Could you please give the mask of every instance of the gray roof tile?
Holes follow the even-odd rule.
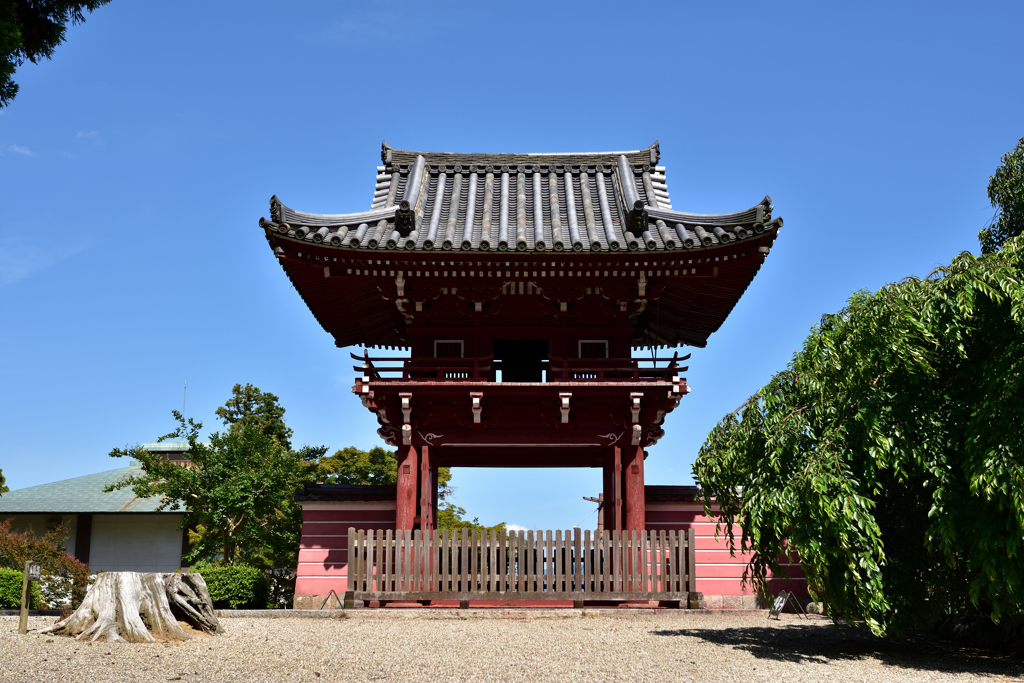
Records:
[[[656,251],[707,248],[759,234],[772,227],[770,197],[749,210],[727,214],[695,214],[672,210],[663,167],[656,165],[661,155],[657,141],[647,149],[622,152],[571,154],[483,154],[400,151],[384,143],[370,211],[345,214],[313,214],[286,207],[276,196],[271,199],[270,220],[261,217],[260,226],[287,238],[350,250],[549,251]]]
[[[104,487],[126,477],[141,473],[141,468],[133,462],[131,466],[45,484],[14,490],[0,495],[0,515],[36,513],[77,513],[156,512],[161,499],[155,497],[145,499],[139,498],[128,488],[107,492],[103,491]],[[182,512],[168,509],[164,512]]]

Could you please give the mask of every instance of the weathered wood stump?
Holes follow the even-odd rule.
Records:
[[[40,632],[86,638],[94,641],[102,638],[109,642],[152,642],[156,640],[186,640],[190,638],[178,624],[179,619],[196,629],[213,634],[224,632],[213,612],[212,603],[204,580],[197,574],[112,572],[100,574],[88,591],[82,604],[73,614]]]

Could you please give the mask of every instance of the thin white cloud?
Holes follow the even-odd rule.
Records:
[[[7,151],[31,157],[37,156],[37,154],[28,147],[14,144],[10,144],[5,147]]]
[[[89,244],[85,243],[58,248],[48,247],[44,249],[20,238],[6,238],[0,240],[0,288],[5,287],[28,277],[35,272],[50,266],[57,262],[74,255],[88,248]]]
[[[79,138],[95,138],[99,136],[99,131],[78,131],[77,136]]]
[[[523,526],[515,524],[506,524],[505,528],[509,531],[527,531],[528,529]]]

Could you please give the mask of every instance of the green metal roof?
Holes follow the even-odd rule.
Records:
[[[156,512],[160,502],[159,497],[139,498],[128,488],[107,492],[102,491],[106,486],[129,476],[140,474],[143,470],[134,460],[130,466],[50,483],[10,491],[0,495],[0,514],[55,513],[109,513],[128,512],[133,513]],[[164,512],[183,512],[182,507],[178,510],[164,510]]]

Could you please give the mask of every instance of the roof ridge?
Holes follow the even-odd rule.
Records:
[[[459,152],[406,150],[393,147],[383,140],[381,144],[381,160],[383,164],[410,163],[418,156],[423,156],[429,163],[432,159],[444,161],[453,161],[457,159],[466,159],[481,163],[489,160],[501,162],[534,161],[545,159],[569,161],[578,159],[590,162],[597,160],[614,160],[621,156],[626,156],[630,163],[648,163],[654,166],[660,159],[660,142],[656,140],[646,148],[620,151],[582,152]]]

